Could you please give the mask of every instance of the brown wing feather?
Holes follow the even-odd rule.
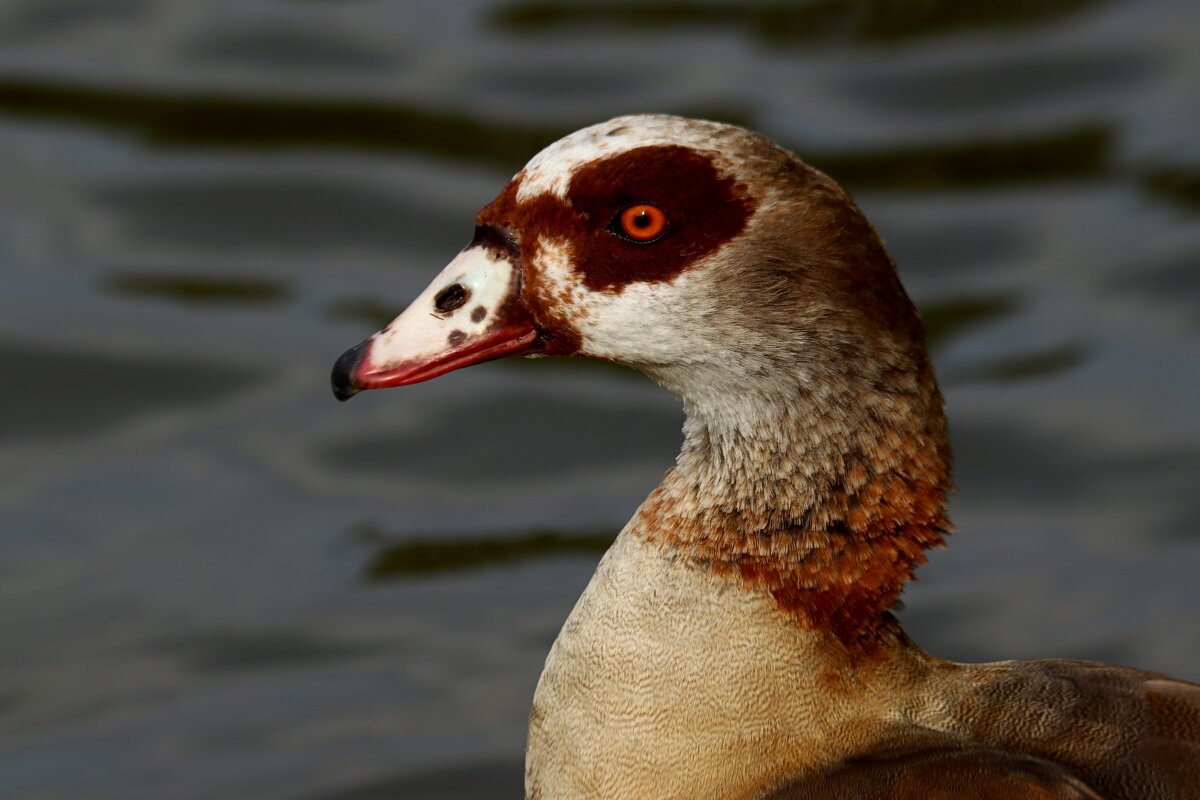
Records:
[[[864,798],[888,798],[892,800],[1061,800],[1107,800],[1065,769],[1045,760],[983,748],[972,747],[934,749],[915,752],[896,749],[867,755],[844,764],[833,771],[792,782],[763,796],[761,800],[860,800]]]
[[[1200,800],[1200,687],[1141,670],[1078,661],[1035,661],[973,667],[974,687],[955,709],[955,717],[974,742],[1004,751],[1026,753],[1065,767],[1113,800]]]
[[[893,800],[1014,800],[1025,797],[1058,800],[1200,800],[1200,686],[1144,671],[1088,662],[1049,660],[966,666],[966,685],[940,681],[928,699],[933,705],[947,709],[954,721],[952,734],[916,727],[898,731],[890,740],[826,772],[797,779],[762,796],[761,800],[847,800],[878,797]]]
[[[1139,749],[1148,762],[1160,766],[1169,780],[1181,787],[1189,787],[1200,797],[1200,686],[1169,679],[1150,679],[1143,684],[1143,695],[1150,720],[1150,730],[1139,743]]]

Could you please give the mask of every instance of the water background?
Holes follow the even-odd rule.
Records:
[[[1121,661],[1200,681],[1200,9],[1194,0],[1107,0],[617,4],[278,0],[2,0],[0,21],[0,798],[353,800],[519,796],[526,711],[546,650],[610,538],[674,459],[681,416],[673,399],[634,373],[568,361],[494,363],[338,406],[327,388],[332,360],[404,306],[470,237],[473,215],[538,148],[574,128],[624,112],[664,110],[742,122],[773,136],[847,184],[884,235],[928,324],[957,452],[956,534],[906,594],[905,621],[916,640],[939,655],[968,660],[1055,656]]]

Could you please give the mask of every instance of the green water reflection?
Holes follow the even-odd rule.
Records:
[[[462,159],[496,161],[507,165],[521,162],[562,133],[559,129],[536,125],[495,125],[465,114],[365,101],[322,99],[289,100],[218,93],[181,93],[68,85],[9,77],[0,80],[0,112],[10,115],[74,122],[126,131],[159,146],[236,146],[241,148],[332,147],[371,150],[413,150]]]
[[[1019,309],[1018,299],[1012,293],[992,293],[952,299],[922,307],[920,312],[925,328],[927,344],[932,350],[945,344],[968,329],[1009,316]]]
[[[1200,168],[1190,168],[1174,167],[1155,169],[1146,174],[1144,178],[1144,186],[1155,195],[1192,210],[1200,210]]]
[[[616,532],[578,532],[569,534],[552,530],[540,529],[518,534],[445,538],[415,538],[400,540],[368,522],[355,527],[352,531],[354,538],[373,547],[375,551],[363,569],[363,579],[373,582],[462,571],[503,564],[508,565],[529,560],[566,555],[603,553],[612,543]]]
[[[264,148],[337,148],[376,151],[413,151],[460,160],[491,162],[515,169],[539,149],[580,125],[557,126],[488,121],[472,115],[379,101],[309,98],[303,100],[223,93],[176,93],[128,88],[116,89],[8,77],[0,79],[0,111],[6,115],[72,122],[125,131],[159,146]],[[727,108],[675,109],[679,113],[746,124],[751,121],[743,109]]]
[[[103,281],[103,289],[112,294],[170,302],[182,305],[208,307],[226,305],[268,305],[277,304],[291,297],[291,290],[284,282],[263,279],[216,276],[199,272],[193,274],[177,275],[137,271],[119,271],[111,274]]]
[[[336,322],[361,323],[366,327],[373,329],[381,328],[393,320],[407,304],[408,300],[399,300],[391,304],[368,296],[354,296],[336,299],[325,306],[324,313],[325,318]]]
[[[1087,350],[1081,344],[1071,343],[993,361],[949,374],[943,383],[960,383],[970,381],[983,381],[1010,382],[1051,377],[1068,371],[1083,363],[1087,355]]]
[[[124,130],[162,146],[258,148],[321,148],[414,152],[466,161],[486,161],[514,169],[543,146],[579,126],[524,125],[380,102],[309,99],[302,101],[252,95],[180,94],[66,85],[9,78],[0,80],[0,111],[12,116],[59,120]],[[915,190],[1068,180],[1106,176],[1111,172],[1112,128],[1104,124],[1092,123],[1064,129],[838,153],[793,145],[794,150],[847,185],[857,188]],[[680,113],[743,124],[752,122],[743,110],[730,108],[680,109]]]
[[[1104,0],[975,0],[969,3],[952,0],[866,0],[818,0],[800,3],[736,3],[638,2],[594,3],[535,2],[515,3],[496,9],[490,22],[504,31],[549,32],[565,27],[580,28],[598,25],[628,31],[651,29],[719,28],[739,27],[765,42],[781,43],[819,40],[873,42],[903,41],[973,29],[1048,23],[1097,4]]]
[[[1105,125],[1093,124],[1039,134],[982,138],[922,146],[900,147],[859,153],[831,154],[808,153],[807,158],[815,165],[837,178],[839,182],[856,188],[922,190],[956,187],[978,187],[1017,183],[1035,183],[1101,177],[1111,170],[1112,130]]]

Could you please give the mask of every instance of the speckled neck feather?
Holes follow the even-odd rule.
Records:
[[[790,259],[788,286],[807,297],[801,304],[786,296],[787,306],[809,310],[761,329],[758,351],[776,350],[769,371],[746,365],[732,383],[689,365],[690,375],[677,370],[645,370],[681,397],[688,415],[684,444],[676,466],[639,510],[634,528],[640,536],[714,571],[766,592],[802,626],[828,631],[851,647],[865,646],[898,629],[888,612],[930,547],[941,545],[950,527],[945,508],[951,488],[950,453],[942,402],[927,356],[922,325],[878,236],[850,199],[822,174],[805,169],[803,203],[765,203],[755,223],[769,228],[773,217],[786,216],[813,252]],[[782,340],[778,329],[787,324],[804,332],[801,341]],[[820,261],[820,271],[806,269],[809,260]]]
[[[879,431],[878,442],[839,442],[839,428],[800,410],[784,407],[756,433],[726,432],[691,418],[680,461],[638,511],[636,533],[718,573],[768,591],[779,606],[806,627],[830,631],[848,645],[864,645],[890,627],[887,613],[929,547],[941,545],[946,531],[947,457],[942,430]],[[810,398],[796,398],[798,407]]]

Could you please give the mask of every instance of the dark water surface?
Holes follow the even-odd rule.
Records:
[[[752,124],[848,184],[885,236],[926,319],[954,433],[960,490],[951,507],[960,531],[907,592],[904,618],[916,640],[940,655],[962,659],[1055,656],[1108,659],[1200,679],[1200,9],[1194,0],[1044,0],[1040,2],[568,3],[87,0],[6,0],[0,7],[0,722],[0,797],[342,800],[519,796],[526,710],[545,652],[604,546],[674,458],[681,415],[672,399],[635,374],[567,361],[496,363],[338,406],[326,385],[333,359],[403,307],[470,237],[473,215],[540,146],[581,125],[635,110],[692,113]]]

